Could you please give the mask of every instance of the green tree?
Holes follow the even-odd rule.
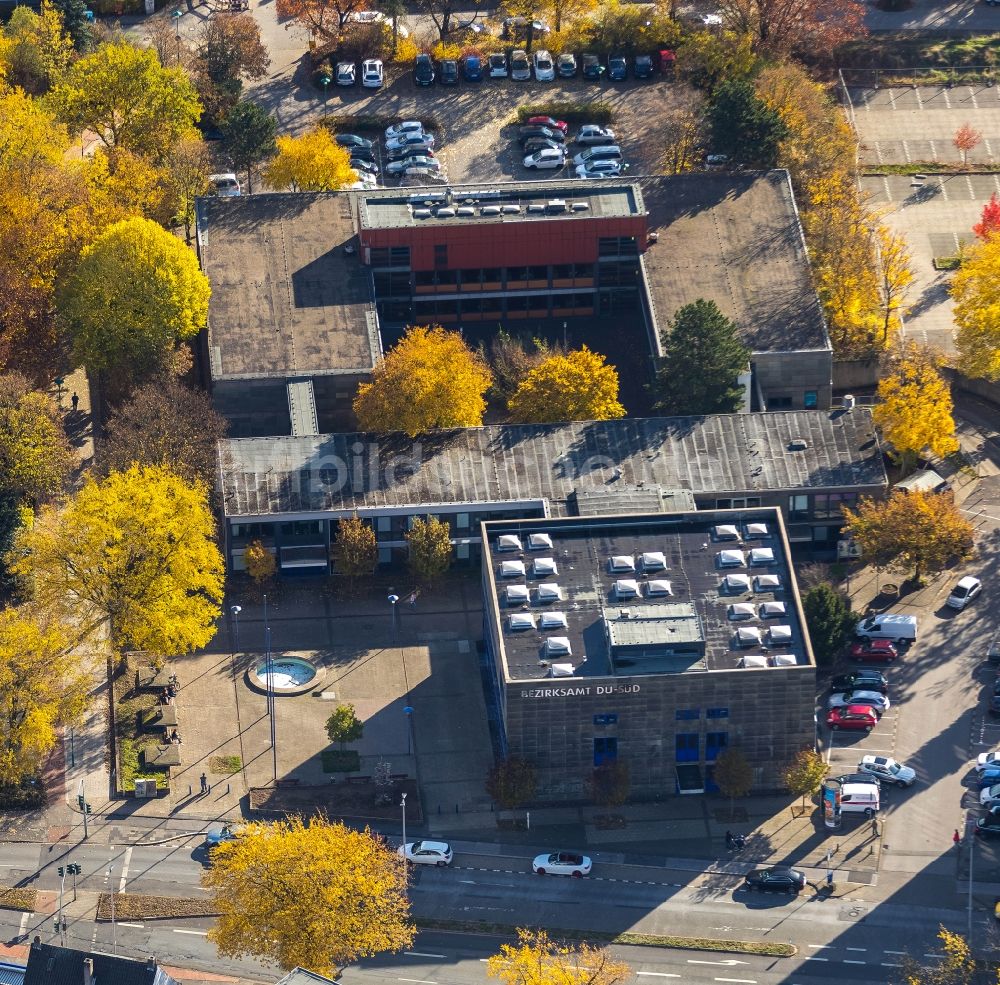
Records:
[[[521,423],[545,423],[562,421],[593,420],[600,421],[625,417],[625,408],[618,402],[619,380],[615,367],[606,365],[605,357],[583,346],[580,350],[554,354],[529,371],[508,401],[512,420]]]
[[[130,379],[141,378],[163,367],[176,342],[194,337],[206,323],[210,286],[192,249],[149,219],[133,218],[113,224],[82,252],[80,262],[65,294],[64,313],[73,330],[76,356],[92,371],[112,371]]]
[[[587,779],[588,794],[595,804],[604,807],[622,806],[628,799],[631,786],[629,769],[625,763],[618,761],[604,763],[593,768]]]
[[[754,779],[753,771],[739,746],[733,745],[724,749],[718,756],[713,773],[714,780],[723,796],[730,799],[730,815],[732,818],[735,799],[746,796],[752,791]]]
[[[354,705],[349,703],[345,703],[338,706],[326,721],[325,726],[330,741],[339,743],[342,752],[347,743],[359,740],[364,736],[364,723],[357,717]]]
[[[64,28],[71,39],[74,47],[79,53],[88,50],[93,38],[92,31],[87,15],[87,0],[47,0],[48,4],[61,15]]]
[[[213,638],[223,593],[223,562],[215,542],[215,524],[207,502],[207,488],[199,482],[188,483],[163,467],[134,466],[124,473],[115,472],[99,482],[89,477],[75,497],[62,510],[46,506],[32,528],[19,530],[13,553],[12,572],[31,579],[32,593],[42,612],[61,614],[74,626],[82,640],[107,625],[113,645],[120,649],[144,649],[160,655],[182,654],[206,645]]]
[[[848,598],[830,584],[821,583],[808,590],[803,597],[803,607],[806,623],[817,666],[828,666],[845,645],[856,621]]]
[[[103,43],[94,52],[79,59],[53,91],[53,103],[63,121],[76,133],[92,131],[109,150],[118,149],[127,150],[160,161],[176,141],[190,132],[202,113],[196,90],[181,67],[163,68],[153,50],[138,47],[123,38]]]
[[[209,936],[221,954],[231,957],[252,956],[289,970],[297,966],[325,976],[336,976],[345,965],[385,951],[396,952],[412,944],[416,929],[408,922],[407,873],[394,852],[368,830],[358,831],[321,817],[293,818],[268,824],[248,823],[240,838],[224,842],[213,850],[212,865],[201,878],[221,916]]]
[[[743,387],[738,384],[738,376],[747,370],[750,352],[740,339],[736,324],[724,316],[713,301],[701,299],[679,308],[669,326],[662,333],[663,357],[653,389],[658,409],[669,415],[703,415],[735,412],[743,401]]]
[[[241,97],[244,79],[260,80],[265,77],[271,61],[268,52],[261,40],[259,27],[250,13],[222,18],[211,18],[205,21],[201,29],[197,54],[192,67],[195,83],[207,114],[213,120],[222,120]]]
[[[349,517],[341,518],[338,522],[336,539],[333,544],[332,549],[335,573],[346,576],[353,590],[356,578],[372,576],[378,561],[378,550],[375,532],[370,524],[356,515]]]
[[[802,797],[802,807],[805,807],[806,797],[814,795],[819,789],[829,770],[829,765],[823,756],[810,747],[805,747],[798,752],[790,764],[786,767],[783,777],[787,788],[793,795]]]
[[[755,168],[771,168],[777,164],[781,142],[789,133],[779,113],[756,95],[752,84],[746,80],[727,80],[720,83],[715,90],[707,114],[712,152],[726,155],[731,161]]]
[[[526,760],[518,757],[509,757],[495,763],[488,773],[485,786],[486,792],[503,809],[512,810],[529,802],[534,798],[537,787],[537,775],[533,764]]]
[[[173,221],[183,224],[186,242],[190,243],[195,214],[195,201],[200,196],[206,195],[210,189],[209,175],[212,170],[212,156],[204,140],[196,134],[180,139],[171,149],[166,160],[165,176],[168,199],[173,208]]]
[[[450,566],[452,557],[452,547],[450,539],[450,523],[429,515],[425,520],[418,517],[414,518],[410,531],[405,535],[409,548],[408,566],[411,573],[420,585],[429,585],[447,571]]]
[[[277,153],[276,132],[276,121],[260,104],[248,101],[241,101],[236,103],[220,125],[225,150],[233,162],[234,168],[246,174],[247,193],[251,193],[253,172],[263,163]]]

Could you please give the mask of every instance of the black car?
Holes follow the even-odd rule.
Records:
[[[986,837],[1000,837],[1000,808],[994,807],[976,821],[976,834]]]
[[[419,147],[408,147],[387,153],[388,160],[406,160],[414,158],[434,157],[433,150]]]
[[[565,135],[562,131],[535,124],[520,127],[518,138],[522,144],[531,138],[542,137],[553,141],[561,145],[565,143]]]
[[[584,53],[582,56],[582,73],[584,78],[592,80],[600,80],[605,71],[605,67],[602,65],[598,56],[590,53]]]
[[[438,68],[438,83],[444,85],[457,85],[459,82],[459,70],[457,61],[450,59],[445,59],[440,62]]]
[[[353,156],[360,150],[369,152],[373,151],[374,142],[353,134],[343,133],[336,135],[335,142],[340,146],[348,148]]]
[[[797,895],[806,885],[805,873],[789,867],[777,866],[764,869],[753,870],[746,875],[744,884],[746,889],[754,889],[784,892]]]
[[[627,79],[627,63],[626,58],[622,55],[611,55],[608,59],[608,78],[613,81],[621,81]]]
[[[861,690],[876,691],[884,694],[888,692],[888,680],[880,671],[872,669],[863,669],[836,676],[832,679],[830,689],[832,693],[843,693],[853,690]]]
[[[634,60],[633,69],[633,74],[636,79],[650,78],[653,74],[653,61],[651,56],[647,55],[636,55]]]
[[[463,73],[466,81],[481,81],[483,76],[482,73],[482,59],[477,55],[467,55],[462,62]]]
[[[529,138],[523,142],[522,151],[526,155],[542,149],[552,149],[565,150],[565,146],[556,141],[545,137],[538,136]]]
[[[374,175],[378,175],[379,169],[375,162],[358,156],[352,155],[350,159],[350,166],[357,171]]]
[[[422,53],[417,56],[414,69],[414,80],[417,85],[428,86],[434,83],[435,79],[435,74],[432,60],[430,54]]]
[[[878,777],[868,773],[856,772],[842,775],[832,778],[841,784],[854,783],[862,783],[873,784],[881,788],[881,782]]]

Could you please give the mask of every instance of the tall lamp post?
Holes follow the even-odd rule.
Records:
[[[397,635],[397,605],[399,601],[399,596],[395,594],[390,590],[390,594],[386,597],[391,607],[392,621],[392,637],[395,642]]]
[[[241,605],[235,604],[229,608],[232,616],[231,659],[231,674],[235,680],[235,657],[240,648],[239,637],[239,615],[242,610]]]
[[[177,51],[177,58],[179,64],[180,62],[180,42],[179,23],[182,13],[178,8],[172,12],[172,16],[175,26],[175,35]]]
[[[323,92],[323,99],[324,115],[326,114],[327,100],[327,88],[331,80],[330,76],[325,70],[319,79],[322,86]]]
[[[277,779],[276,744],[275,701],[273,656],[271,646],[271,631],[268,620],[267,611],[267,598],[266,593],[263,598],[265,630],[265,651],[267,687],[266,693],[268,713],[270,718],[270,735],[272,752],[273,772],[273,778],[276,785]]]
[[[113,954],[117,955],[117,941],[116,930],[115,907],[115,888],[113,878],[113,867],[108,867],[107,874],[110,884],[110,902],[111,922],[113,938]]]
[[[402,835],[403,853],[404,867],[406,862],[406,802],[407,792],[402,792],[401,797],[402,825]]]

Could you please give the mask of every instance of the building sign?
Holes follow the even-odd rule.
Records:
[[[595,695],[600,696],[619,694],[639,693],[641,687],[637,682],[629,684],[609,684],[551,687],[524,689],[520,693],[521,698],[545,698]]]

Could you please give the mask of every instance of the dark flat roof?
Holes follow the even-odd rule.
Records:
[[[383,509],[446,504],[548,501],[552,515],[575,514],[574,493],[597,491],[630,493],[638,489],[686,490],[696,495],[832,488],[884,488],[888,480],[868,408],[856,407],[851,411],[804,411],[517,426],[496,426],[435,432],[413,441],[401,433],[227,439],[220,442],[220,470],[225,512],[229,517]],[[798,438],[807,444],[801,451],[789,447]]]
[[[198,200],[198,234],[202,267],[213,286],[207,327],[212,380],[370,373],[380,353],[369,271],[362,265],[356,252],[347,255],[343,247],[357,243],[350,195],[316,194],[261,194],[232,198],[203,198]]]
[[[658,234],[658,241],[645,251],[643,261],[658,329],[666,328],[679,307],[702,298],[715,301],[724,314],[736,321],[746,343],[755,353],[829,349],[830,345],[809,265],[790,182],[786,170],[738,174],[703,173],[643,178],[639,181],[648,215],[648,232]]]
[[[483,527],[487,541],[482,564],[491,570],[492,596],[486,603],[497,607],[507,680],[550,680],[555,687],[568,678],[552,675],[552,663],[572,664],[574,677],[626,676],[734,670],[745,656],[794,655],[796,667],[812,663],[799,621],[794,580],[785,550],[777,509],[548,520],[486,522]],[[629,614],[617,636],[625,643],[640,643],[649,633],[662,639],[653,616],[659,610],[664,620],[679,619],[692,608],[697,618],[697,632],[704,640],[704,654],[610,654],[603,623],[606,616],[617,623],[624,608]],[[726,548],[748,552],[752,548],[772,548],[776,561],[764,567],[719,568],[718,553]],[[527,606],[506,603],[505,587],[518,583],[532,589],[539,583],[558,583],[563,599],[540,605],[534,590]],[[782,586],[772,591],[729,593],[722,585],[726,573],[742,573],[752,578],[758,574],[778,575]],[[729,605],[749,601],[755,606],[771,601],[784,601],[786,613],[778,619],[729,620]],[[530,613],[538,622],[543,611],[564,612],[569,628],[514,630],[509,627],[510,614]],[[740,541],[716,541],[712,529],[719,523],[735,524],[742,533],[747,522],[764,522],[768,535]],[[757,627],[765,645],[737,649],[733,634],[740,627]],[[621,578],[638,581],[642,595],[630,601],[619,601],[612,586]],[[644,574],[638,559],[643,552],[662,552],[667,569]],[[572,655],[547,657],[543,647],[548,637],[568,637]],[[498,536],[517,532],[525,549],[522,553],[498,551]],[[618,554],[636,559],[636,573],[612,573],[608,561]],[[504,560],[523,560],[527,575],[503,579],[498,570]],[[558,573],[536,577],[531,573],[534,558],[552,558],[558,565]],[[657,579],[670,581],[671,596],[645,597],[645,583]],[[770,644],[767,629],[771,624],[791,627],[791,637],[787,644]],[[553,548],[528,550],[528,533],[549,533]],[[688,639],[690,623],[674,630],[678,643]],[[767,671],[778,672],[783,668],[768,666]]]

